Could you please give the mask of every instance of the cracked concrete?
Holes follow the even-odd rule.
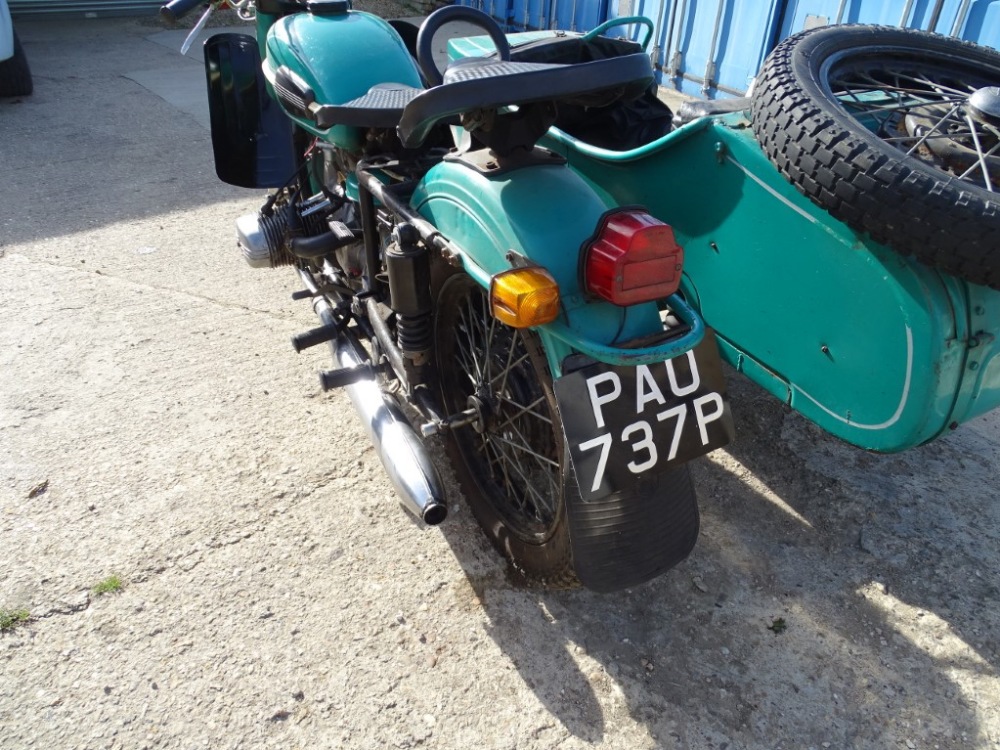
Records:
[[[316,324],[306,305],[291,302],[292,274],[248,269],[233,248],[233,218],[256,207],[258,196],[216,183],[208,135],[197,120],[123,75],[141,67],[190,77],[197,63],[147,38],[159,30],[136,21],[26,22],[19,29],[37,78],[31,99],[0,102],[0,510],[0,608],[28,608],[32,621],[0,636],[0,748],[85,748],[526,748],[978,748],[1000,748],[1000,592],[995,581],[1000,559],[1000,417],[985,417],[932,444],[900,456],[872,456],[833,441],[742,380],[731,382],[739,441],[693,466],[703,514],[701,541],[690,559],[656,582],[615,595],[524,591],[513,586],[456,495],[445,527],[421,531],[404,515],[343,394],[320,394],[314,372],[330,365],[321,350],[293,355],[288,337]],[[93,596],[93,585],[115,573],[126,582],[121,593]]]

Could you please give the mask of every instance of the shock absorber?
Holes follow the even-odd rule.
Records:
[[[411,387],[423,382],[425,366],[428,362],[432,343],[432,303],[430,285],[430,258],[428,249],[420,243],[418,231],[410,223],[400,222],[393,230],[393,240],[385,251],[385,257],[390,293],[390,306],[396,315],[397,344],[404,357],[408,380]]]

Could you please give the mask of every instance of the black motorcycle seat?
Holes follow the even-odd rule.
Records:
[[[622,98],[631,98],[639,95],[654,81],[650,58],[641,52],[607,59],[577,64],[556,64],[502,61],[492,58],[474,58],[458,61],[447,68],[441,85],[420,92],[405,105],[397,130],[403,145],[409,148],[418,147],[437,123],[456,115],[480,109],[495,109],[544,101],[563,102],[587,106],[604,106]]]
[[[314,93],[298,76],[283,66],[278,70],[274,88],[282,104],[294,113],[312,119],[321,130],[340,125],[359,127],[397,128],[404,147],[418,147],[436,124],[466,112],[544,101],[560,102],[582,106],[605,106],[620,99],[630,99],[640,95],[654,82],[649,57],[642,52],[583,63],[563,64],[503,61],[488,57],[459,59],[447,67],[441,85],[428,89],[421,89],[398,83],[379,83],[362,96],[339,105],[316,103]]]
[[[422,89],[396,83],[383,83],[373,87],[364,95],[340,105],[319,105],[315,111],[317,127],[324,129],[337,125],[362,127],[393,128],[397,126],[406,105],[422,92]]]
[[[365,95],[339,105],[317,105],[314,109],[315,120],[318,127],[325,129],[335,125],[366,127],[394,128],[399,125],[405,106],[424,90],[397,83],[383,83],[372,87]],[[521,73],[564,66],[559,66],[531,63],[501,63],[491,58],[465,58],[452,63],[445,72],[443,85],[469,80]]]

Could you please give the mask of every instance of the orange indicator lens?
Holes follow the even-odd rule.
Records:
[[[559,290],[555,279],[542,267],[527,267],[509,270],[492,277],[490,291],[490,302],[493,316],[502,322],[517,329],[541,325],[553,321],[559,314]]]

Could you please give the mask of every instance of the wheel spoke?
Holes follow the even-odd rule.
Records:
[[[492,435],[491,439],[520,451],[537,459],[541,464],[558,468],[558,462],[543,456],[530,448],[525,443],[517,443],[502,435]],[[512,429],[524,442],[524,437],[517,428],[512,425]]]
[[[888,120],[895,111],[895,107],[889,110],[890,114],[883,120],[877,120],[878,126],[877,130],[881,131]],[[848,90],[847,93],[855,99],[858,105],[864,106],[864,104],[860,98],[852,91]],[[879,89],[884,93],[884,86]],[[848,104],[848,102],[844,102],[844,104]],[[896,101],[902,101],[900,99]]]
[[[476,333],[479,326],[479,320],[472,307],[472,300],[467,298],[466,303],[466,331],[469,348],[469,352],[475,367],[475,372],[478,384],[483,381],[484,375],[480,359],[477,355],[478,349],[476,342]]]
[[[534,486],[533,482],[527,477],[522,469],[520,462],[513,459],[509,458],[507,453],[503,448],[504,446],[518,448],[515,444],[509,442],[498,438],[495,435],[493,439],[500,443],[500,449],[506,460],[505,464],[515,471],[521,479],[527,494],[532,495],[538,502],[534,503],[536,508],[544,507],[548,510],[551,510],[546,499]]]
[[[935,132],[941,123],[958,111],[960,105],[955,105],[946,115],[936,122],[934,126],[915,143],[906,154],[908,156],[912,155],[927,139],[931,134]]]
[[[907,103],[900,102],[890,105],[874,105],[855,96],[855,102],[841,100],[845,106],[853,107],[855,106],[862,107],[861,112],[866,113],[879,112],[886,111],[892,113],[910,109],[926,107],[934,105],[952,104],[965,102],[962,100],[945,99],[932,101],[918,101]],[[843,92],[847,94],[853,94],[853,92]]]
[[[997,142],[989,151],[982,155],[982,162],[994,156],[1000,149],[1000,142]],[[963,173],[959,177],[960,179],[964,179],[973,173],[979,165],[979,161],[971,166]]]
[[[508,416],[503,422],[499,423],[498,428],[502,428],[517,418],[525,414],[529,414],[551,426],[552,420],[548,417],[535,411],[533,407],[545,402],[545,395],[541,396],[529,405],[523,405],[509,398],[502,394],[497,394],[499,399],[515,407],[519,410],[513,414]]]
[[[968,134],[938,134],[936,135],[927,135],[924,141],[930,141],[949,140],[951,141],[966,140],[970,139]],[[908,135],[904,136],[898,136],[886,137],[881,140],[888,142],[912,141],[922,137],[915,135]]]
[[[477,377],[478,369],[475,363],[475,358],[463,343],[459,337],[456,337],[458,346],[457,351],[458,355],[457,359],[463,370],[470,379],[474,385],[478,382]]]
[[[490,322],[489,329],[486,337],[485,352],[485,364],[484,381],[491,384],[493,380],[492,374],[493,368],[492,345],[497,321],[495,317],[491,315],[489,317]],[[485,307],[485,300],[483,304]]]
[[[924,89],[914,89],[901,86],[889,88],[886,84],[878,82],[866,84],[846,79],[831,80],[831,87],[835,93],[841,86],[846,94],[852,94],[856,92],[880,92],[890,96],[897,96],[902,102],[902,95],[906,94],[918,97],[925,97],[924,102],[947,103],[965,101],[966,95],[957,95],[953,97],[928,97],[929,92]]]
[[[971,130],[971,134],[975,145],[975,150],[977,154],[977,160],[981,168],[986,189],[990,192],[995,192],[991,182],[988,168],[979,138],[975,123],[970,115],[965,115]]]
[[[484,449],[487,454],[487,459],[490,465],[491,474],[496,477],[495,471],[493,467],[494,463],[499,466],[503,476],[504,487],[508,488],[512,486],[512,482],[507,470],[507,463],[500,450],[484,433],[482,438]],[[492,459],[488,454],[493,453]]]
[[[969,86],[965,91],[948,86],[939,82],[921,78],[901,72],[895,74],[903,79],[913,81],[919,84],[923,83],[927,87],[921,90],[926,91],[928,88],[939,93],[949,93],[963,98],[973,91],[974,87]]]
[[[498,393],[502,394],[505,392],[508,376],[512,368],[519,365],[528,359],[528,355],[526,351],[516,362],[511,362],[520,334],[516,332],[511,338],[510,346],[508,352],[508,356],[506,365],[502,373],[502,381],[498,388]],[[495,380],[491,380],[490,385],[492,386]]]

